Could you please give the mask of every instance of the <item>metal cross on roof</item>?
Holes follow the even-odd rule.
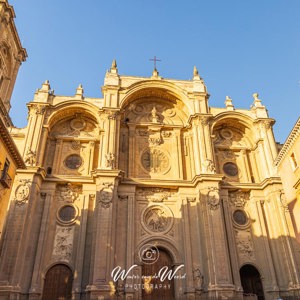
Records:
[[[159,59],[155,57],[157,56],[154,56],[154,58],[148,60],[155,62],[154,63],[154,68],[156,71],[156,62],[158,61],[162,61]]]

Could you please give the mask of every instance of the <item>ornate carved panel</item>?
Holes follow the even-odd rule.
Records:
[[[56,230],[52,255],[54,259],[61,260],[67,260],[67,261],[71,259],[73,249],[73,245],[74,227],[64,227],[57,225]]]

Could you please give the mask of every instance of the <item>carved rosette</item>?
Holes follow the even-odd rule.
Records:
[[[72,183],[68,183],[64,185],[58,185],[57,190],[57,200],[62,202],[73,203],[77,200],[79,200],[79,197],[82,193],[82,186],[78,185],[70,184]]]
[[[54,244],[52,255],[56,260],[61,260],[68,261],[70,260],[72,256],[73,244],[74,231],[74,227],[72,226],[67,227],[57,226],[56,229]]]
[[[20,184],[18,186],[15,191],[15,195],[14,199],[17,206],[22,206],[28,202],[29,198],[31,182],[29,179],[23,179],[19,180]]]
[[[217,210],[219,208],[220,204],[220,200],[219,189],[215,187],[210,187],[207,196],[207,203],[210,210]]]
[[[171,211],[168,207],[165,206],[160,204],[156,204],[146,208],[142,214],[142,218],[141,222],[143,226],[148,232],[155,233],[161,233],[166,232],[170,230],[173,224],[173,215]]]
[[[101,189],[97,198],[98,198],[98,201],[103,208],[109,208],[111,205],[113,198],[114,186],[112,182],[104,182],[103,185],[102,189]]]

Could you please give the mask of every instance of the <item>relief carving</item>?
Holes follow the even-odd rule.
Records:
[[[113,197],[114,186],[112,182],[105,182],[103,183],[103,187],[100,191],[98,197],[98,201],[104,209],[105,208],[109,208],[111,205]]]
[[[106,162],[106,167],[110,169],[114,169],[115,167],[115,156],[114,154],[110,152],[111,153],[107,153],[105,156]]]
[[[220,202],[219,189],[215,187],[212,187],[208,189],[210,190],[209,191],[207,195],[208,199],[207,201],[209,209],[212,210],[217,210],[219,207],[220,206]]]
[[[203,290],[204,278],[204,277],[201,272],[199,266],[195,266],[193,269],[193,275],[194,285],[196,290],[199,291]]]
[[[249,259],[253,260],[254,258],[254,253],[252,241],[250,232],[248,231],[236,231],[236,242],[238,251],[241,257],[245,259]]]
[[[29,166],[33,167],[36,166],[36,152],[31,150],[32,149],[28,148],[25,158],[25,160],[24,160],[26,165]]]
[[[171,222],[171,215],[163,206],[159,206],[157,205],[155,206],[150,207],[144,212],[143,217],[143,223],[145,224],[146,228],[152,232],[163,232],[170,228]]]
[[[28,179],[23,179],[19,180],[20,184],[19,185],[16,189],[15,191],[15,195],[14,199],[17,206],[22,206],[28,202],[30,191],[31,181]]]
[[[73,203],[77,200],[78,200],[80,195],[82,192],[82,186],[76,185],[69,183],[65,184],[67,185],[58,185],[57,190],[58,194],[57,197],[58,201],[66,202],[69,203]]]
[[[74,227],[67,227],[57,226],[53,249],[52,256],[60,260],[70,260],[72,255],[73,245]]]
[[[169,163],[169,159],[166,153],[160,150],[156,149],[148,149],[143,152],[143,153],[141,157],[141,161],[142,165],[148,172],[155,173],[163,173],[167,172],[170,166]]]
[[[155,187],[150,187],[152,188],[144,188],[140,189],[137,191],[139,195],[146,198],[148,201],[157,202],[162,202],[168,199],[171,195],[170,189],[159,188]]]
[[[207,173],[214,174],[216,171],[215,166],[213,161],[209,159],[206,159],[202,164],[203,169],[205,173]]]
[[[249,193],[249,192],[238,191],[236,192],[230,192],[229,195],[229,203],[233,206],[237,207],[241,207],[241,208],[245,207],[246,202],[249,201],[250,194]]]

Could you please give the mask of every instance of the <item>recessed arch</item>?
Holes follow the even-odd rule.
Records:
[[[158,98],[168,100],[172,102],[181,101],[187,108],[189,114],[193,114],[193,110],[188,102],[188,95],[181,88],[176,85],[172,83],[163,81],[155,80],[146,80],[141,82],[135,83],[128,87],[125,92],[120,103],[120,108],[122,109],[131,102],[138,99],[142,97],[147,97],[154,96]]]
[[[98,108],[92,104],[86,102],[80,101],[72,101],[68,102],[65,102],[57,105],[53,107],[53,112],[49,117],[46,124],[50,128],[63,119],[67,119],[76,116],[76,114],[80,114],[88,118],[95,123],[98,124],[100,123],[100,119],[98,113],[97,115]]]
[[[45,275],[44,282],[42,297],[42,300],[48,300],[59,299],[72,300],[73,272],[69,266],[63,263],[59,263],[51,266],[47,271]]]
[[[265,300],[264,295],[263,286],[261,278],[261,274],[255,266],[251,264],[244,264],[240,269],[240,274],[241,282],[243,289],[244,293],[249,294],[254,294],[256,295],[258,300]]]

